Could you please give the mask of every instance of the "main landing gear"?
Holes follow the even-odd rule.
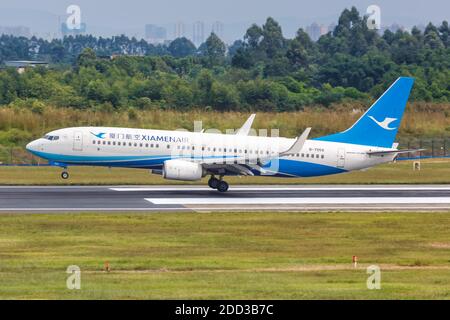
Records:
[[[220,177],[220,179],[218,179],[213,176],[212,175],[208,182],[208,186],[213,189],[215,189],[222,193],[227,192],[229,188],[229,184],[225,181],[222,180],[223,177]]]

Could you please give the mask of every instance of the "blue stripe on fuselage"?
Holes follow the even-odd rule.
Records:
[[[282,177],[308,177],[328,175],[342,173],[347,171],[345,170],[331,166],[308,162],[296,160],[286,159],[280,158],[282,159],[278,159],[279,163],[278,166],[272,161],[264,165],[262,168],[271,172],[273,171],[276,175]],[[255,174],[264,175],[266,174],[260,174],[255,172]]]

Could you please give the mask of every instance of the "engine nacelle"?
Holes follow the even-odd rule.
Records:
[[[164,162],[162,175],[166,179],[170,180],[193,181],[201,180],[206,174],[203,168],[200,164],[182,160],[169,160]]]

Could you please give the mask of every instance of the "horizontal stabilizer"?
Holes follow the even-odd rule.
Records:
[[[403,150],[395,150],[381,151],[367,152],[368,155],[380,156],[384,155],[397,154],[409,153],[425,151],[427,149],[405,149]]]

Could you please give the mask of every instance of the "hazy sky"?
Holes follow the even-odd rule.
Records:
[[[340,12],[346,7],[356,6],[360,12],[364,12],[369,4],[378,4],[381,8],[382,24],[390,24],[395,21],[408,26],[416,24],[424,24],[429,21],[438,22],[449,19],[450,7],[450,0],[359,0],[314,0],[310,1],[296,0],[168,0],[161,1],[145,0],[0,0],[0,25],[25,25],[37,31],[41,32],[58,25],[58,15],[64,20],[66,8],[71,4],[78,4],[82,10],[82,20],[87,23],[91,30],[101,33],[116,33],[120,31],[130,33],[143,33],[143,26],[148,23],[167,25],[180,21],[190,24],[198,20],[210,23],[216,20],[222,21],[228,29],[239,28],[252,22],[260,23],[268,16],[272,16],[281,22],[287,33],[292,33],[295,26],[303,26],[315,21],[322,23],[329,23],[336,20]]]

